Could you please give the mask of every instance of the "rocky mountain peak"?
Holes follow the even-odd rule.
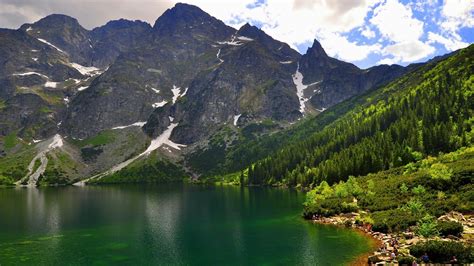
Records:
[[[157,19],[153,28],[157,31],[162,32],[170,32],[182,28],[182,29],[186,28],[190,26],[202,24],[207,23],[216,23],[218,20],[205,12],[201,9],[196,6],[181,3],[177,3],[173,8],[167,10]]]
[[[35,23],[37,25],[54,23],[63,24],[77,25],[80,26],[80,25],[77,19],[63,14],[51,14],[41,19]]]
[[[299,53],[291,48],[286,44],[274,39],[269,35],[259,28],[248,23],[246,23],[238,30],[237,35],[247,37],[256,40],[275,53],[277,53],[282,61],[295,60],[300,57]]]
[[[260,36],[265,33],[257,27],[255,26],[253,26],[248,23],[246,23],[238,30],[238,34],[244,36],[252,38],[256,38],[256,37]]]
[[[83,32],[88,31],[83,28],[80,24],[77,19],[66,15],[60,14],[52,14],[43,18],[32,24],[25,24],[20,28],[28,32],[29,30],[44,31],[49,31],[47,32],[53,31],[57,34],[59,30],[67,29],[78,32]]]
[[[306,53],[307,54],[317,58],[325,57],[329,57],[328,56],[320,43],[317,39],[314,39],[313,45],[309,48],[308,49]]]
[[[134,27],[138,26],[139,27],[151,27],[149,24],[140,20],[134,20],[136,21],[124,19],[122,18],[123,19],[114,20],[110,21],[103,26],[95,29],[94,30],[101,28],[114,29],[116,30],[121,29],[125,29]]]
[[[176,43],[180,43],[188,45],[192,43],[194,47],[197,43],[196,42],[204,44],[204,42],[208,48],[210,42],[211,43],[224,40],[232,35],[236,30],[226,25],[225,23],[210,15],[198,7],[186,4],[178,3],[172,8],[165,11],[156,21],[153,27],[153,35],[155,40],[159,40],[158,43],[163,41],[163,38],[169,38],[169,41]]]

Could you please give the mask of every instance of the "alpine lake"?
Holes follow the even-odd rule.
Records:
[[[370,241],[364,236],[352,230],[316,224],[303,220],[301,213],[304,193],[288,189],[224,186],[211,186],[184,184],[159,184],[155,185],[97,186],[73,187],[9,188],[0,189],[0,265],[182,265],[346,265],[370,249]]]

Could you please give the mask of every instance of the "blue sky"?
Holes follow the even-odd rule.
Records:
[[[274,0],[242,0],[232,5],[230,9],[221,8],[216,5],[208,5],[209,1],[190,0],[213,15],[236,27],[248,21],[264,30],[275,38],[288,43],[303,54],[315,39],[319,40],[329,55],[355,64],[362,68],[366,68],[378,64],[398,64],[405,65],[416,62],[425,61],[435,56],[444,54],[465,47],[474,41],[474,0],[427,0],[419,1],[397,0],[305,0],[284,1]]]
[[[415,62],[425,61],[433,57],[465,47],[474,42],[474,0],[296,0],[180,0],[198,6],[207,12],[236,28],[248,22],[261,28],[276,39],[286,42],[303,54],[316,38],[329,55],[356,64],[363,69],[377,64],[398,64],[405,65]],[[168,8],[173,7],[177,0],[0,0],[0,27],[17,28],[22,24],[32,22],[52,13],[61,13],[76,17],[83,26],[89,29],[105,24],[109,20],[123,18],[144,20],[151,24]]]

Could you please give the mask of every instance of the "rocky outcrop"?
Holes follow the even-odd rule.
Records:
[[[371,230],[371,225],[358,222],[358,218],[365,212],[361,213],[349,213],[328,217],[314,216],[310,218],[312,222],[317,223],[328,224],[353,228],[362,232],[377,241],[378,247],[368,258],[368,263],[371,264],[384,265],[387,263],[397,263],[397,257],[409,257],[410,255],[409,247],[423,241],[430,240],[416,234],[412,229],[405,232],[395,233],[386,233],[376,232]],[[461,223],[464,228],[464,237],[454,239],[456,241],[472,243],[473,239],[472,239],[474,224],[474,217],[470,215],[466,218],[463,214],[453,211],[437,218],[440,221],[449,221]],[[435,239],[446,241],[452,241],[453,238],[449,236],[445,238],[436,237]],[[395,253],[395,259],[393,256]]]
[[[303,84],[313,84],[305,95],[316,110],[323,110],[356,95],[363,93],[381,86],[402,75],[408,71],[408,69],[398,65],[385,65],[377,66],[364,70],[360,69],[356,66],[350,63],[344,62],[328,56],[319,42],[315,39],[313,44],[302,57],[299,63],[299,69],[303,76]]]

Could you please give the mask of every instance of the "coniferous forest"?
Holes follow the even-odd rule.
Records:
[[[243,180],[249,184],[266,184],[281,183],[291,186],[301,185],[306,187],[319,184],[323,180],[331,184],[346,179],[351,175],[357,176],[373,173],[419,160],[424,157],[452,151],[472,144],[472,132],[474,105],[474,65],[473,58],[474,48],[471,46],[444,60],[431,62],[383,88],[364,96],[366,103],[345,115],[305,140],[289,145],[248,167],[248,179]]]

